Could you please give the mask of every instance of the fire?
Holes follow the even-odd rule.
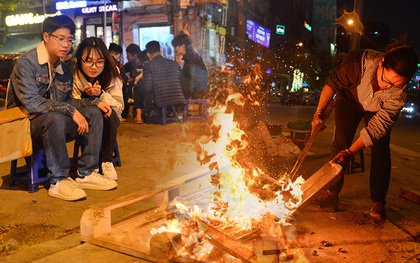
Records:
[[[157,233],[161,231],[180,233],[182,237],[182,246],[177,245],[177,255],[191,257],[196,259],[207,256],[212,247],[207,241],[206,233],[199,228],[199,222],[203,221],[221,231],[229,229],[229,233],[237,233],[260,229],[279,242],[284,239],[280,225],[288,225],[292,215],[301,202],[302,192],[299,187],[305,182],[301,177],[293,182],[285,175],[279,175],[269,176],[252,158],[252,154],[246,130],[250,125],[249,115],[252,115],[253,110],[261,108],[262,102],[257,98],[261,91],[260,84],[262,74],[255,74],[243,78],[243,85],[236,89],[229,87],[218,88],[212,91],[212,97],[209,110],[210,121],[209,132],[200,138],[196,145],[197,159],[202,165],[208,165],[209,169],[218,171],[211,181],[214,188],[205,207],[190,204],[181,198],[177,198],[173,201],[178,211],[175,219],[169,221],[165,227],[153,231]],[[270,215],[273,219],[268,227],[262,227],[263,219]]]

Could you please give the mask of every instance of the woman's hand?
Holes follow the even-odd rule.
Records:
[[[354,154],[353,152],[352,152],[348,149],[347,149],[338,153],[332,160],[333,164],[334,163],[340,164],[343,168],[348,163]]]
[[[82,135],[89,132],[89,126],[85,118],[79,111],[75,110],[75,113],[74,113],[72,118],[74,122],[78,125],[78,127],[77,131],[79,135]]]
[[[86,93],[90,96],[95,96],[95,97],[100,95],[102,90],[101,86],[97,80],[93,85],[91,83],[87,83],[87,84],[84,89]]]
[[[104,111],[103,117],[106,118],[110,117],[111,113],[112,113],[112,109],[111,108],[108,104],[104,102],[100,102],[97,106],[103,113]]]

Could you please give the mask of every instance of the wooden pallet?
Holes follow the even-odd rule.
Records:
[[[196,180],[216,174],[215,171],[202,170],[197,172],[191,173],[183,176],[159,186],[152,190],[146,190],[128,195],[109,202],[93,205],[83,213],[80,224],[81,237],[82,241],[97,245],[136,257],[154,262],[200,262],[184,258],[178,258],[171,255],[170,247],[172,242],[180,236],[175,233],[167,233],[156,235],[151,234],[152,227],[157,229],[165,224],[170,216],[171,218],[174,211],[168,208],[169,202],[179,194],[180,187]],[[247,262],[254,254],[251,249],[247,248],[238,241],[231,238],[223,234],[212,227],[200,222],[200,228],[211,229],[209,232],[212,241],[219,240],[217,247]],[[112,223],[112,211],[132,204],[150,199],[154,200],[154,206],[149,210],[129,217],[129,218],[116,223]],[[217,245],[213,241],[212,245]]]

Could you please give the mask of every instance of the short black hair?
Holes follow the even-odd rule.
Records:
[[[141,51],[139,46],[138,45],[133,43],[128,46],[127,45],[126,52],[136,56],[139,57]]]
[[[138,57],[140,61],[145,62],[149,61],[149,56],[148,58],[147,53],[144,49],[142,52],[141,50],[139,57]]]
[[[115,43],[110,43],[109,46],[108,50],[111,52],[116,52],[114,53],[122,54],[123,50],[121,46]]]
[[[61,28],[65,28],[70,30],[71,35],[75,34],[76,27],[74,21],[69,17],[65,15],[56,15],[58,16],[47,17],[43,22],[43,32],[46,32],[50,34]]]
[[[171,41],[171,43],[174,48],[178,46],[185,45],[186,48],[188,48],[192,47],[191,39],[190,38],[187,34],[183,33],[182,33],[178,35]]]
[[[153,41],[148,42],[146,45],[146,49],[147,53],[152,54],[160,52],[160,45],[158,41],[153,40]]]

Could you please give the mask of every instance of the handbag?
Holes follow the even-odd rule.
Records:
[[[30,125],[29,114],[23,106],[7,109],[7,99],[10,85],[8,85],[4,110],[0,111],[0,163],[18,159],[20,158],[27,157],[32,155],[32,142],[30,130]]]

